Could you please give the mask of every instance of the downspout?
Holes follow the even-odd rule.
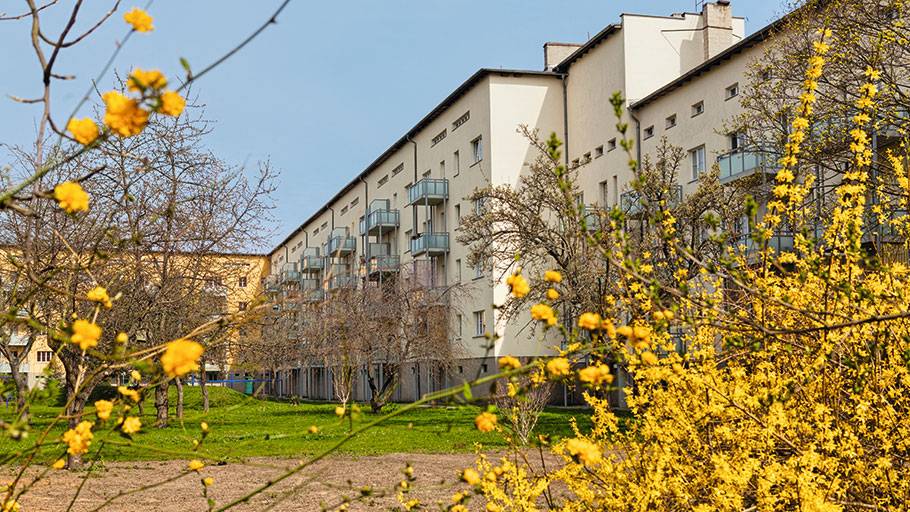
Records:
[[[635,122],[636,127],[635,130],[635,137],[636,159],[636,167],[639,167],[641,164],[642,153],[641,152],[641,136],[640,121],[634,113],[631,103],[627,110],[630,116]]]
[[[413,144],[414,152],[413,160],[414,168],[413,175],[414,177],[412,186],[416,186],[418,175],[418,171],[417,167],[418,163],[418,147],[416,142],[409,135],[406,140],[412,144]],[[418,230],[418,226],[417,203],[411,205],[412,207],[412,234],[411,241],[417,238],[419,234]],[[410,247],[410,240],[409,242],[409,249]]]
[[[563,108],[564,114],[563,118],[564,142],[565,145],[564,158],[567,169],[569,165],[569,132],[568,109],[568,96],[567,83],[568,73],[561,73],[563,96]]]
[[[359,180],[364,184],[364,196],[365,200],[364,207],[364,227],[367,226],[369,211],[369,193],[367,181],[360,175]],[[368,231],[363,234],[363,249],[366,273],[369,274],[370,247]]]

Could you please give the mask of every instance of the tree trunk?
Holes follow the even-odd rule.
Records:
[[[168,393],[169,383],[167,382],[157,384],[155,394],[156,420],[156,426],[159,428],[164,428],[168,426],[168,406],[169,408]]]
[[[398,369],[392,369],[388,373],[382,375],[383,382],[378,382],[379,375],[373,376],[372,371],[368,370],[367,374],[370,391],[370,404],[372,413],[379,413],[382,409],[389,401],[396,387],[398,373]],[[386,365],[380,365],[376,372],[382,372],[382,369],[387,369]]]
[[[67,406],[65,409],[65,413],[68,418],[68,429],[75,428],[77,424],[81,421],[84,409],[89,393],[84,389],[77,394],[75,388],[75,381],[67,379],[66,387],[67,397]],[[82,455],[73,455],[68,453],[66,467],[69,469],[78,469],[83,466]]]
[[[183,420],[184,402],[184,392],[182,378],[177,377],[175,380],[177,391],[176,418],[181,421]]]
[[[205,370],[205,362],[204,358],[201,362],[202,371],[201,369],[200,374],[200,389],[202,397],[203,405],[203,412],[208,414],[209,410],[209,397],[207,385],[207,373]]]
[[[17,406],[17,414],[21,420],[28,421],[29,413],[29,409],[27,399],[29,389],[28,386],[27,377],[20,372],[20,361],[18,357],[8,358],[12,378],[15,383],[17,392],[16,400]]]

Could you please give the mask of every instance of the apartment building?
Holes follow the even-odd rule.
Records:
[[[661,135],[690,152],[690,166],[680,178],[681,194],[694,189],[694,179],[717,161],[729,180],[746,171],[735,135],[722,132],[725,120],[739,112],[738,94],[745,85],[744,70],[773,25],[746,38],[743,19],[734,16],[729,0],[703,4],[701,12],[658,16],[627,14],[584,43],[551,42],[544,45],[544,71],[482,69],[473,75],[346,185],[278,245],[269,255],[272,272],[267,285],[273,293],[289,282],[310,290],[320,299],[337,287],[355,286],[408,269],[423,269],[433,286],[464,282],[471,291],[453,311],[452,341],[465,354],[452,373],[439,378],[414,367],[411,376],[405,375],[397,399],[409,400],[468,376],[496,372],[495,358],[502,355],[537,356],[550,354],[550,344],[539,339],[525,317],[506,323],[491,305],[504,303],[509,293],[499,270],[511,262],[493,262],[492,268],[467,268],[467,249],[455,242],[460,216],[478,206],[464,200],[476,188],[492,185],[515,184],[534,154],[516,128],[523,123],[545,135],[554,132],[566,142],[565,161],[584,163],[578,178],[585,205],[610,207],[636,198],[628,191],[632,175],[620,143],[610,97],[618,90],[627,99],[628,113],[641,152],[653,151]],[[317,378],[305,367],[305,376],[288,388],[289,393],[312,398],[331,398],[331,386],[324,374]],[[491,355],[485,351],[487,333],[496,333],[498,340]],[[367,398],[366,389],[356,389],[355,399]]]

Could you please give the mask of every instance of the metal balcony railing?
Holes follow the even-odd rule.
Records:
[[[333,231],[326,244],[326,257],[346,256],[352,253],[356,250],[356,238],[349,235],[347,228],[344,228],[343,231],[337,230]]]
[[[320,255],[320,251],[318,247],[309,247],[304,249],[303,253],[300,259],[299,268],[300,272],[304,274],[318,273],[324,269],[325,264],[324,257]]]
[[[439,179],[423,178],[408,189],[409,204],[421,204],[434,205],[439,204],[448,199],[448,179]]]
[[[644,200],[639,191],[632,190],[621,193],[620,200],[620,207],[627,217],[633,218],[641,216],[644,212]],[[676,185],[668,193],[667,207],[676,207],[682,200],[682,186]]]
[[[584,207],[583,217],[587,231],[592,232],[601,231],[602,225],[601,219],[602,209],[591,206]]]
[[[399,210],[383,209],[379,209],[368,213],[365,217],[361,218],[360,223],[360,233],[363,234],[375,235],[383,231],[390,231],[397,228],[400,224],[400,214]]]
[[[285,263],[282,267],[279,273],[279,284],[283,284],[288,283],[294,281],[299,281],[300,277],[300,274],[296,263]]]
[[[411,252],[413,257],[421,254],[436,255],[443,254],[449,251],[449,233],[424,233],[411,240]]]
[[[376,256],[371,256],[368,268],[371,279],[377,277],[381,274],[394,273],[400,271],[400,257],[396,255],[378,255]]]
[[[329,278],[328,284],[328,288],[333,290],[345,288],[356,288],[357,284],[359,280],[358,276],[347,274],[340,275],[334,275]]]
[[[719,179],[721,183],[728,183],[744,177],[759,173],[773,173],[774,158],[768,153],[761,151],[754,151],[736,150],[731,152],[718,156],[717,161],[719,168]]]
[[[767,244],[769,248],[773,249],[777,252],[786,251],[792,251],[794,247],[794,233],[776,233],[772,235]],[[745,253],[750,254],[759,251],[763,246],[755,241],[749,234],[743,234],[736,238],[734,242],[737,248],[745,245]]]

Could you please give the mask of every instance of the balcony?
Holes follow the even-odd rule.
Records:
[[[393,273],[397,273],[400,269],[400,257],[396,255],[379,255],[377,256],[371,256],[368,267],[368,274],[370,279],[373,280],[377,279],[381,276]]]
[[[635,218],[640,217],[644,214],[645,206],[645,202],[639,191],[631,190],[622,193],[620,197],[620,205],[627,218]],[[676,207],[682,200],[682,186],[676,185],[667,193],[667,207]]]
[[[340,275],[334,275],[329,278],[328,287],[331,290],[350,288],[356,288],[360,277],[349,274],[342,274]]]
[[[449,250],[449,233],[424,233],[411,240],[411,250],[412,256],[417,256],[422,254],[426,254],[430,256],[446,254]]]
[[[319,254],[319,248],[313,247],[304,249],[303,255],[301,256],[300,263],[300,272],[306,274],[316,273],[320,272],[324,269],[325,263],[324,257]]]
[[[322,279],[305,278],[300,281],[300,289],[302,297],[306,300],[315,301],[321,300],[324,296],[323,283]]]
[[[389,201],[385,199],[372,201],[365,216],[360,219],[360,234],[375,235],[398,228],[400,224],[400,215],[399,210],[390,209],[390,205]]]
[[[602,220],[601,216],[603,213],[602,209],[591,206],[586,206],[583,211],[583,217],[586,228],[588,232],[595,232],[602,231]]]
[[[794,247],[794,233],[776,233],[771,236],[767,243],[768,247],[778,252],[785,251],[792,251]],[[737,249],[741,246],[745,246],[745,254],[751,254],[761,250],[762,245],[755,242],[749,234],[743,234],[734,240]]]
[[[298,271],[296,263],[287,263],[282,266],[282,270],[280,271],[278,280],[280,284],[284,284],[299,281],[300,277],[300,272]]]
[[[267,293],[275,293],[279,291],[278,275],[271,275],[266,277],[263,283],[264,288]]]
[[[729,153],[718,156],[717,161],[719,168],[719,179],[722,185],[754,174],[761,173],[771,174],[773,171],[774,160],[768,152],[736,150]]]
[[[439,205],[448,199],[448,179],[439,179],[423,178],[408,189],[408,194],[409,204]]]
[[[326,244],[326,256],[331,257],[346,256],[352,254],[356,249],[356,238],[350,235],[348,228],[335,228],[332,232]]]

